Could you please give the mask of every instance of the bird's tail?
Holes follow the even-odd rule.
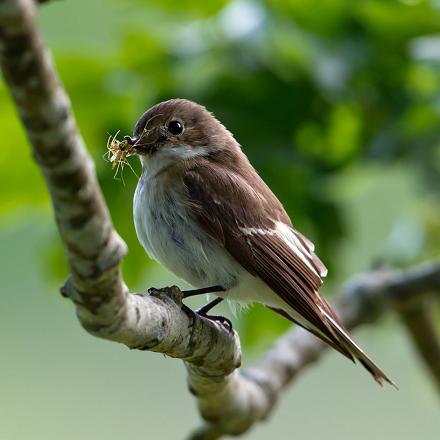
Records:
[[[341,324],[326,311],[321,309],[342,346],[352,355],[354,359],[358,360],[374,378],[382,387],[384,381],[386,381],[397,389],[396,384],[374,363],[356,343],[342,324]]]
[[[326,333],[316,327],[306,320],[292,308],[280,308],[267,306],[272,310],[309,331],[343,355],[354,362],[358,361],[373,377],[382,387],[384,380],[397,389],[396,384],[375,364],[357,344],[350,335],[348,331],[339,320],[334,312],[325,300],[321,296],[319,307],[321,314],[321,318],[325,323]]]

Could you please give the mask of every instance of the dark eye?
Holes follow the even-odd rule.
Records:
[[[182,133],[183,129],[183,125],[178,121],[173,120],[175,121],[171,121],[168,126],[168,131],[173,135],[177,135]]]

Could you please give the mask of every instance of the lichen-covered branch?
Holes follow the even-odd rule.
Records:
[[[10,90],[31,144],[34,156],[44,175],[50,194],[57,223],[71,270],[71,276],[61,292],[75,303],[80,322],[91,334],[122,343],[131,348],[160,352],[186,361],[190,391],[195,395],[205,423],[191,438],[196,439],[217,439],[227,434],[239,435],[269,415],[282,391],[306,367],[319,359],[326,347],[318,340],[298,327],[281,338],[256,366],[240,372],[240,346],[238,336],[221,325],[200,317],[184,306],[180,290],[176,287],[155,291],[149,296],[129,293],[122,279],[119,266],[127,247],[115,231],[98,185],[92,161],[88,155],[72,114],[71,107],[37,27],[35,13],[36,2],[32,0],[0,0],[0,64],[4,78]],[[388,310],[398,304],[400,310],[427,294],[440,291],[440,263],[402,272],[379,271],[366,274],[347,284],[337,301],[337,308],[342,319],[349,328],[376,321]]]
[[[194,380],[193,391],[198,394],[197,375],[203,376],[204,384],[211,376],[216,383],[239,366],[241,353],[238,336],[221,325],[199,317],[181,304],[181,291],[176,288],[165,289],[148,296],[129,294],[122,280],[119,264],[126,251],[126,246],[114,229],[105,203],[97,182],[93,163],[87,152],[73,117],[69,100],[58,78],[52,61],[36,25],[35,2],[31,0],[0,0],[0,65],[33,149],[33,154],[43,173],[50,193],[56,220],[65,248],[72,276],[61,291],[75,302],[80,323],[93,335],[123,343],[131,348],[161,352],[184,360],[195,366],[190,375]]]

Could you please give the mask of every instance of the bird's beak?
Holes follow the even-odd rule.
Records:
[[[151,130],[146,133],[142,133],[140,136],[134,137],[128,136],[124,136],[124,139],[132,150],[134,154],[152,154],[157,150],[159,142],[165,138],[156,130]]]
[[[128,144],[131,148],[132,147],[134,146],[136,142],[136,138],[132,138],[132,137],[127,135],[122,139],[127,142],[127,146]]]

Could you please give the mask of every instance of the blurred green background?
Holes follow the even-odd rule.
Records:
[[[41,26],[73,103],[74,110],[97,170],[116,227],[131,249],[124,261],[124,275],[131,290],[145,291],[149,287],[179,282],[147,258],[135,236],[132,219],[132,197],[137,178],[127,167],[116,176],[103,157],[108,134],[129,134],[139,115],[154,103],[174,97],[190,98],[207,106],[233,132],[257,169],[283,202],[297,227],[316,242],[318,253],[331,270],[323,292],[331,296],[343,280],[380,262],[404,267],[437,257],[440,246],[440,1],[400,0],[265,0],[183,0],[179,2],[154,0],[68,0],[56,1],[40,9]],[[194,403],[186,388],[184,367],[180,362],[151,353],[129,351],[122,346],[92,338],[79,327],[72,305],[56,293],[68,273],[52,217],[48,196],[5,87],[0,82],[0,131],[4,135],[0,156],[0,281],[0,440],[22,440],[154,438],[181,439],[199,422]],[[244,437],[251,439],[318,439],[437,439],[440,431],[438,399],[397,318],[391,314],[381,325],[359,331],[356,338],[400,386],[400,391],[378,388],[366,373],[332,352],[322,363],[304,374],[295,386],[288,389],[271,419]],[[243,340],[245,365],[254,361],[289,324],[257,305],[233,320]],[[136,173],[140,173],[136,158],[130,160]]]

